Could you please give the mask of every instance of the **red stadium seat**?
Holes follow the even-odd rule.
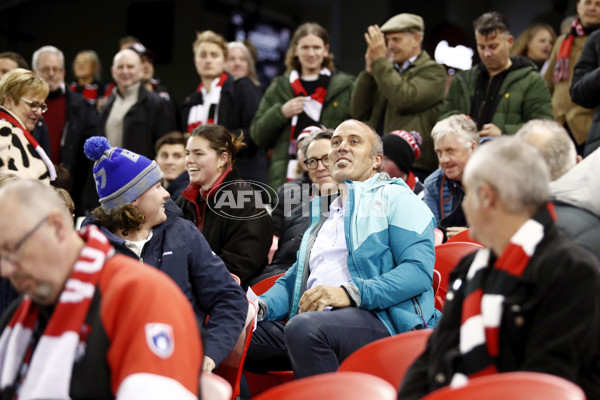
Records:
[[[533,372],[508,372],[471,379],[465,386],[457,388],[445,387],[431,393],[423,398],[423,400],[503,400],[507,399],[514,400],[585,400],[585,394],[577,385],[563,378],[548,374]]]
[[[424,350],[428,339],[434,330],[429,329],[423,329],[399,334],[372,342],[357,350],[345,359],[340,366],[338,371],[353,371],[366,373],[377,376],[385,380],[394,387],[398,388],[407,370],[414,361]]]
[[[253,398],[253,400],[303,400],[310,399],[343,400],[365,400],[369,399],[386,400],[395,400],[397,397],[396,389],[386,381],[382,379],[372,375],[356,372],[336,372],[317,375],[305,378],[284,384],[271,389]]]
[[[483,247],[482,245],[470,242],[456,242],[454,243],[446,243],[435,247],[435,252],[436,256],[434,268],[441,273],[441,279],[438,294],[444,302],[445,296],[448,290],[449,278],[449,274],[463,257]],[[436,304],[436,308],[440,308]]]

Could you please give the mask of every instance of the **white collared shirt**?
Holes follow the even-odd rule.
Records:
[[[344,212],[345,208],[342,204],[340,195],[330,206],[330,215],[324,223],[317,236],[313,245],[309,258],[309,268],[310,272],[307,283],[307,289],[320,285],[335,286],[339,286],[344,283],[348,282],[351,278],[347,264],[347,259],[348,253],[345,239],[344,224]]]

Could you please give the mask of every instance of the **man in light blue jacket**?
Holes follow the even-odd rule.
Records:
[[[428,208],[401,179],[392,179],[386,174],[379,173],[382,164],[383,148],[380,137],[368,126],[355,120],[348,120],[338,126],[333,135],[328,156],[317,160],[330,168],[332,176],[340,185],[340,195],[327,210],[321,210],[321,198],[311,200],[310,225],[303,238],[296,263],[259,300],[259,323],[251,342],[246,361],[246,369],[255,372],[291,368],[297,378],[336,370],[340,362],[355,350],[375,340],[406,331],[434,327],[440,313],[434,309],[432,278],[435,257],[433,230],[436,222]]]

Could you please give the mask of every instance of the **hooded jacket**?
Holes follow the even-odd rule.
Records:
[[[435,326],[440,314],[434,307],[432,280],[435,256],[433,231],[435,223],[431,213],[424,204],[401,179],[390,179],[388,174],[376,174],[365,182],[346,181],[348,192],[345,202],[344,227],[348,253],[347,263],[352,279],[344,285],[350,288],[349,292],[359,293],[356,303],[359,308],[374,312],[392,335],[410,330]],[[321,202],[327,198],[316,197],[311,202],[310,225],[303,238],[296,263],[261,298],[267,306],[265,320],[281,320],[292,317],[298,313],[298,303],[306,287],[309,255],[314,241],[327,216],[323,215]]]

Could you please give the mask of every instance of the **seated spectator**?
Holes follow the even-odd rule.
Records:
[[[182,292],[165,274],[128,257],[116,253],[104,235],[94,226],[85,227],[79,234],[73,227],[73,221],[63,201],[51,187],[31,179],[10,183],[0,189],[0,258],[2,272],[24,296],[7,310],[0,321],[0,368],[3,377],[0,381],[0,397],[8,399],[92,399],[128,399],[138,397],[149,399],[173,398],[190,400],[198,398],[200,369],[203,355],[200,336],[192,309]]]
[[[408,400],[419,399],[438,388],[463,384],[472,377],[512,371],[533,371],[557,375],[580,385],[588,399],[600,399],[600,265],[594,257],[558,231],[547,208],[549,199],[549,171],[538,151],[521,139],[512,137],[499,139],[484,145],[474,152],[466,167],[463,179],[466,195],[463,205],[470,225],[470,235],[486,247],[462,259],[451,274],[444,314],[428,342],[424,352],[407,371],[399,392],[399,399]]]
[[[551,182],[559,178],[572,168],[577,163],[580,158],[576,152],[575,146],[565,128],[561,126],[558,122],[549,120],[532,120],[525,124],[515,135],[526,141],[538,149],[547,164],[549,168]]]
[[[175,200],[179,197],[181,193],[189,184],[189,177],[185,163],[185,155],[186,137],[180,132],[174,131],[160,138],[156,144],[156,156],[155,160],[164,174],[163,185],[169,193],[171,198]]]
[[[355,120],[349,120],[339,125],[333,135],[327,157],[307,160],[329,167],[331,175],[340,187],[340,194],[327,210],[321,208],[326,198],[316,197],[311,201],[310,226],[303,237],[296,263],[259,300],[259,324],[253,335],[245,365],[246,370],[257,371],[292,369],[296,378],[338,370],[339,363],[354,351],[372,341],[402,332],[435,326],[439,313],[434,309],[432,283],[434,259],[434,219],[425,204],[414,195],[407,186],[378,172],[382,165],[383,147],[379,135],[365,124]]]
[[[475,123],[467,115],[453,115],[437,123],[432,130],[432,136],[440,167],[425,180],[424,200],[436,219],[437,227],[445,232],[445,239],[448,239],[467,228],[467,222],[461,206],[464,195],[462,180],[464,169],[472,153],[479,144],[479,138]]]
[[[532,120],[526,124],[517,132],[517,136],[525,140],[537,148],[548,165],[551,178],[550,190],[557,219],[556,224],[559,229],[577,243],[588,250],[600,260],[600,208],[597,200],[600,193],[600,185],[595,178],[600,154],[596,152],[586,158],[585,162],[582,166],[576,165],[580,158],[576,152],[575,145],[564,128],[554,121],[538,120]]]
[[[220,125],[202,125],[193,130],[186,147],[186,166],[190,179],[190,184],[175,203],[183,210],[184,218],[193,221],[206,238],[211,248],[224,262],[228,270],[239,277],[245,290],[252,277],[259,275],[265,266],[273,235],[271,218],[260,200],[260,195],[248,183],[241,179],[235,163],[238,151],[244,146],[243,137],[236,136]]]
[[[332,177],[329,169],[321,160],[328,155],[333,130],[319,130],[312,133],[307,133],[305,137],[299,134],[298,140],[301,145],[301,150],[303,163],[307,169],[308,180],[297,179],[284,184],[277,190],[278,202],[272,213],[274,233],[278,238],[278,247],[271,262],[260,276],[252,282],[256,283],[270,276],[286,272],[296,261],[296,257],[303,235],[309,225],[309,217],[308,213],[310,200],[315,196],[320,196],[324,199],[323,206],[329,207],[330,203],[337,197],[338,188],[337,183]]]
[[[414,174],[411,170],[413,163],[421,156],[420,147],[422,139],[419,133],[414,131],[409,132],[401,130],[396,130],[382,137],[384,158],[383,156],[382,172],[387,173],[390,177],[403,179],[412,190],[422,199],[424,195],[424,186]]]
[[[532,24],[515,40],[510,53],[511,56],[524,56],[534,62],[543,76],[548,66],[548,60],[550,56],[556,36],[554,30],[550,25],[544,24]]]
[[[48,155],[30,133],[36,126],[42,115],[48,108],[45,102],[49,92],[48,84],[41,78],[36,76],[29,70],[18,68],[5,74],[0,82],[0,172],[12,172],[22,178],[37,179],[46,183],[56,179],[56,170]]]
[[[600,151],[595,151],[550,184],[550,192],[552,196],[557,219],[557,227],[577,243],[591,252],[600,260],[600,209],[598,200],[600,196],[600,182],[597,178],[597,173],[600,169]]]
[[[73,72],[76,80],[70,84],[70,90],[79,93],[90,102],[95,109],[97,103],[104,95],[104,85],[101,79],[101,64],[98,56],[96,52],[92,50],[83,50],[78,52],[73,62]]]
[[[94,173],[101,205],[84,221],[83,225],[96,224],[119,253],[141,260],[165,273],[178,285],[193,307],[198,325],[203,327],[204,351],[203,371],[210,372],[231,352],[240,334],[246,318],[248,303],[243,292],[227,271],[223,263],[211,250],[208,244],[192,223],[181,218],[179,211],[169,199],[169,193],[161,186],[162,174],[157,164],[144,157],[120,148],[111,148],[106,138],[94,137],[86,141],[85,150],[87,156],[95,162]]]

